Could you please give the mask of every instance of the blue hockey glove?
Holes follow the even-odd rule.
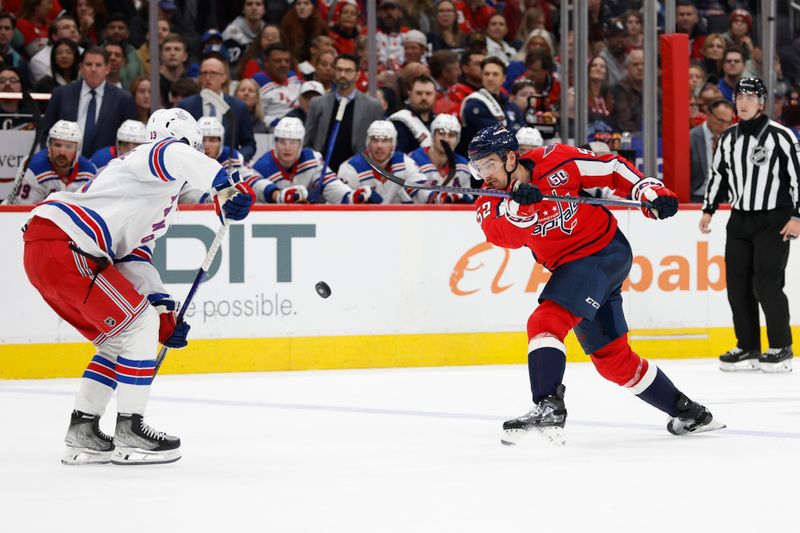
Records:
[[[511,199],[521,205],[530,205],[543,201],[543,195],[539,188],[533,185],[524,183],[517,182],[513,188]]]
[[[187,338],[191,327],[187,322],[182,322],[176,325],[171,335],[164,340],[162,344],[170,348],[177,349],[186,347],[188,343]]]
[[[352,204],[359,204],[368,203],[373,204],[379,204],[383,202],[382,196],[372,187],[365,186],[357,189],[352,193]]]
[[[256,194],[246,182],[238,182],[231,190],[227,189],[218,194],[214,198],[215,210],[221,221],[224,223],[221,213],[224,213],[225,219],[238,221],[244,219],[249,213],[252,206],[256,200]],[[224,201],[221,206],[220,201]],[[230,193],[235,193],[231,196],[230,197]]]

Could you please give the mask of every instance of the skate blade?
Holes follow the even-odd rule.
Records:
[[[565,438],[563,432],[563,428],[559,427],[548,427],[544,428],[533,428],[526,430],[521,429],[503,430],[503,436],[501,439],[501,444],[508,446],[516,445],[521,439],[529,434],[536,434],[552,445],[560,447],[565,445]]]
[[[143,465],[166,464],[178,461],[181,457],[180,449],[161,451],[152,451],[136,448],[126,448],[118,446],[111,458],[111,463],[117,465]]]
[[[759,371],[759,363],[757,359],[748,360],[737,362],[739,363],[720,362],[720,370],[726,372],[740,372]]]
[[[760,371],[767,373],[789,373],[793,371],[792,359],[787,359],[786,361],[782,361],[778,363],[760,363]]]
[[[62,464],[67,465],[105,464],[107,464],[111,461],[113,450],[105,452],[83,448],[77,448],[68,446],[64,452],[61,460]]]
[[[723,429],[727,427],[726,424],[719,421],[712,417],[712,421],[705,425],[696,427],[691,431],[686,434],[688,435],[695,434]]]

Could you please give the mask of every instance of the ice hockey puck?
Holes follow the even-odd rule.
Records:
[[[328,284],[323,281],[316,282],[315,288],[318,295],[323,298],[328,298],[331,294],[331,290]]]

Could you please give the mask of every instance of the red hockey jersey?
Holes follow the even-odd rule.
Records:
[[[606,208],[595,205],[546,201],[513,209],[517,204],[507,199],[483,196],[476,203],[478,220],[489,242],[505,248],[529,247],[538,262],[551,271],[568,262],[591,255],[606,246],[614,236],[617,226],[616,218]],[[597,155],[590,151],[562,144],[557,144],[534,149],[521,156],[520,163],[528,167],[533,163],[531,184],[538,186],[544,195],[577,196],[585,189],[607,187],[614,189],[615,196],[630,197],[633,187],[645,177],[629,162],[615,155]]]

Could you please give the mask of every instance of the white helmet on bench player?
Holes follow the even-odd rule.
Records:
[[[436,131],[441,130],[448,132],[454,132],[458,134],[460,139],[461,127],[459,119],[453,115],[442,113],[435,117],[431,124],[431,133],[435,133]]]
[[[301,119],[294,117],[283,117],[277,124],[274,129],[274,135],[275,139],[287,139],[304,141],[305,129]]]
[[[146,141],[146,129],[144,124],[137,120],[130,120],[130,119],[123,122],[117,131],[116,138],[117,142],[126,142],[140,144],[144,144]]]
[[[78,143],[77,144],[75,160],[77,160],[81,152],[82,138],[83,137],[82,132],[77,122],[62,120],[58,120],[51,128],[48,133],[48,147],[50,140],[59,140]]]
[[[544,142],[542,135],[536,128],[528,127],[524,127],[517,130],[516,137],[520,147],[527,147],[534,148],[543,146]]]
[[[178,108],[162,109],[155,111],[148,121],[146,129],[147,137],[148,141],[155,141],[167,138],[185,139],[192,148],[202,153],[203,151],[202,134],[196,120],[185,110]]]
[[[217,137],[221,139],[224,138],[225,132],[224,126],[219,122],[218,118],[205,116],[200,118],[197,122],[203,137]]]
[[[376,120],[369,125],[367,132],[367,141],[374,138],[379,139],[389,139],[396,144],[397,136],[397,131],[394,125],[391,121],[383,120]]]

